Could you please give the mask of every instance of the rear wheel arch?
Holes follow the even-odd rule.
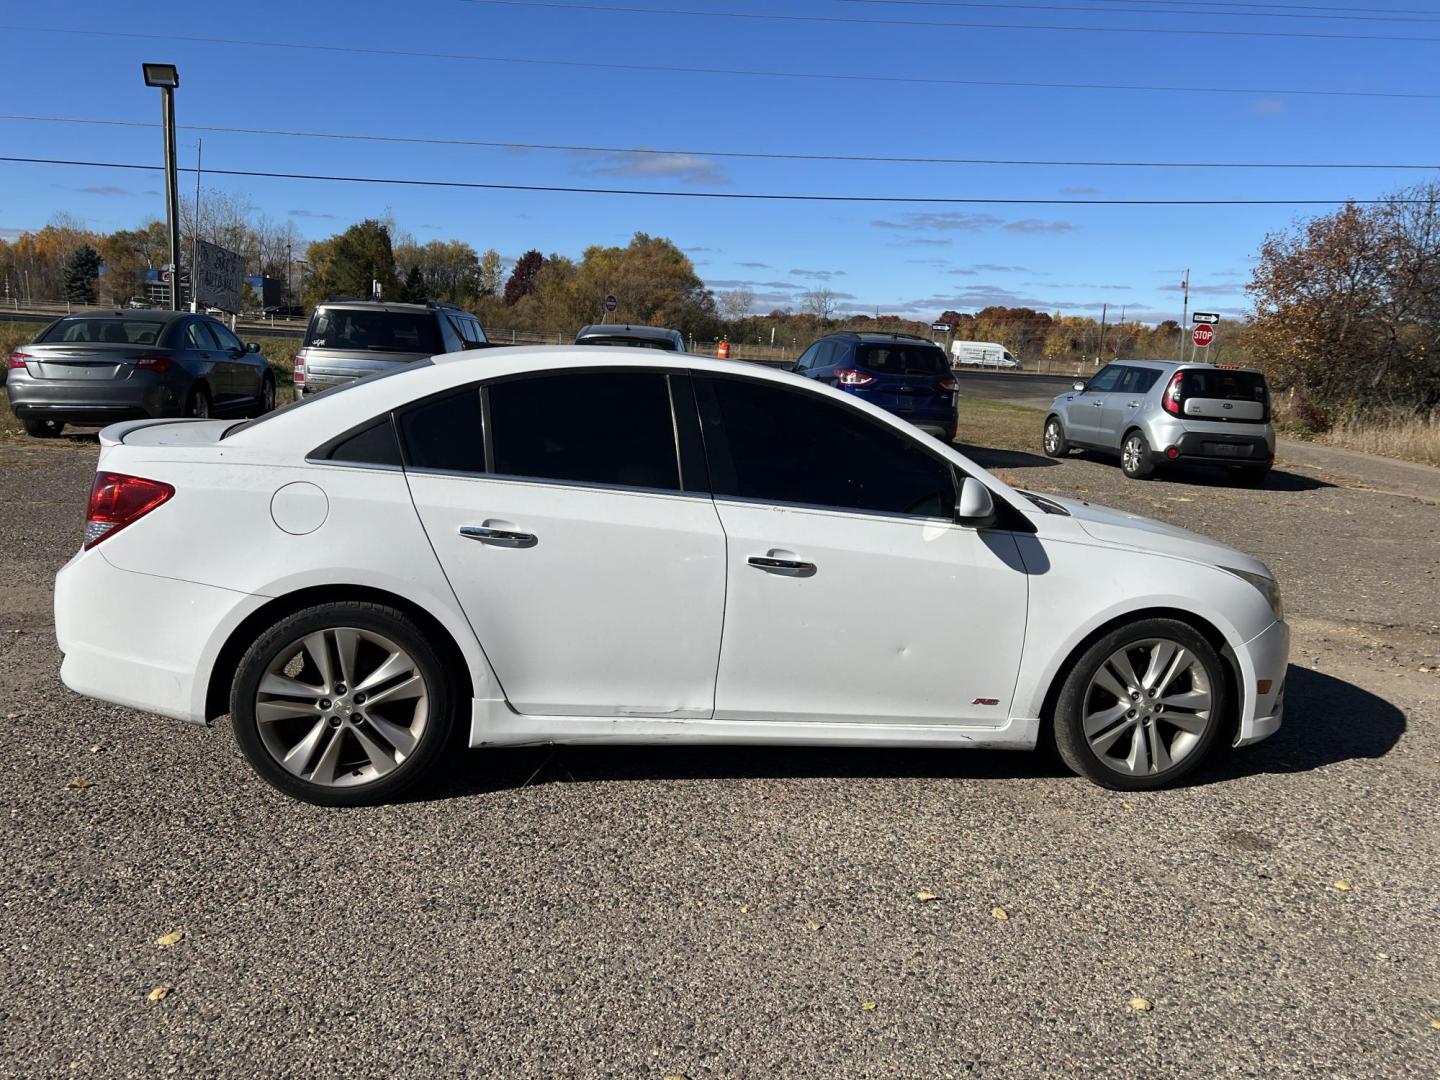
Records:
[[[1221,735],[1225,745],[1231,744],[1238,729],[1242,699],[1239,673],[1233,650],[1222,631],[1208,620],[1194,613],[1180,609],[1156,607],[1139,609],[1118,615],[1095,627],[1075,644],[1055,671],[1046,690],[1040,715],[1042,728],[1041,743],[1049,744],[1053,739],[1053,725],[1058,698],[1069,675],[1075,665],[1094,643],[1118,628],[1147,619],[1158,618],[1172,619],[1188,625],[1208,641],[1221,657],[1226,683],[1226,714],[1222,719]]]
[[[300,590],[277,597],[250,614],[233,629],[217,655],[208,677],[204,719],[211,721],[229,712],[231,690],[241,658],[258,637],[277,622],[298,611],[321,604],[340,602],[374,603],[397,609],[412,619],[421,629],[449,674],[458,702],[462,705],[474,696],[472,673],[464,652],[449,630],[427,610],[402,596],[377,588],[345,585],[325,585]]]

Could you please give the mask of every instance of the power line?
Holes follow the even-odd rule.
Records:
[[[1228,11],[1140,7],[1103,7],[1072,5],[1016,3],[1010,4],[986,2],[982,0],[835,0],[839,3],[931,8],[1063,11],[1111,15],[1206,16],[1224,18],[1258,18],[1395,23],[1440,23],[1440,19],[1432,15],[1406,16],[1368,14],[1316,14],[1298,11]],[[1156,0],[1139,0],[1148,4]]]
[[[909,20],[813,15],[796,15],[767,12],[750,12],[580,4],[561,0],[464,0],[475,5],[589,12],[604,14],[622,14],[783,22],[807,25],[819,24],[904,27],[931,30],[935,29],[1000,30],[1124,34],[1240,37],[1270,39],[1294,39],[1391,42],[1413,44],[1440,44],[1440,38],[1411,35],[1335,34],[1313,32],[1175,28],[1106,27],[1019,23],[1003,23],[942,20]]]
[[[1125,92],[1359,98],[1415,100],[1440,100],[1440,92],[1338,90],[1252,87],[1190,86],[969,79],[682,66],[561,60],[542,58],[405,50],[267,40],[252,40],[176,34],[159,35],[131,32],[0,25],[4,31],[135,40],[176,42],[267,49],[279,49],[357,55],[630,72],[649,74],[708,75],[771,78],[807,81],[1019,89],[1113,91]]]
[[[1440,163],[1291,162],[1212,162],[959,158],[883,155],[811,153],[603,146],[544,143],[529,143],[401,135],[328,132],[193,124],[177,125],[182,130],[203,132],[388,143],[474,147],[492,149],[631,155],[671,156],[796,161],[815,161],[899,164],[1123,168],[1271,170],[1440,170]],[[0,121],[22,121],[136,128],[155,128],[161,126],[150,121],[0,114]]]
[[[1162,4],[1186,7],[1268,8],[1289,11],[1356,12],[1386,14],[1414,14],[1427,16],[1435,14],[1432,9],[1405,9],[1323,5],[1236,2],[1238,0],[1096,0],[1100,2],[1123,4]]]
[[[1363,205],[1423,205],[1431,201],[1425,198],[1340,199],[1114,199],[1080,198],[1058,199],[843,195],[634,189],[557,185],[544,185],[300,173],[254,170],[205,168],[205,175],[462,189],[613,195],[741,201],[757,201],[932,205],[1103,206],[1327,206],[1348,204]],[[9,156],[0,156],[0,162],[163,172],[163,166],[148,164]],[[195,172],[191,167],[179,167],[180,172]]]

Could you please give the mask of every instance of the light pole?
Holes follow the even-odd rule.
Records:
[[[177,166],[175,145],[174,92],[179,84],[178,69],[172,64],[142,63],[145,85],[162,89],[162,113],[166,178],[166,198],[170,256],[170,310],[179,310],[180,252]]]

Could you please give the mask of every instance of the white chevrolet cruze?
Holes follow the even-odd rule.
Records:
[[[122,423],[104,430],[83,548],[57,576],[55,604],[64,683],[83,695],[201,724],[227,714],[253,769],[281,790],[314,803],[347,804],[387,799],[417,781],[461,734],[471,747],[599,742],[775,743],[1030,749],[1048,742],[1076,772],[1115,789],[1155,788],[1188,774],[1218,743],[1251,744],[1279,728],[1289,641],[1275,580],[1262,563],[1222,544],[1139,517],[1012,489],[965,457],[879,408],[800,377],[755,366],[629,349],[525,348],[451,354],[328,392],[251,422],[163,420]]]

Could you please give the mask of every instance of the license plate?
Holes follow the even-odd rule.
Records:
[[[1214,456],[1231,457],[1250,457],[1251,448],[1248,444],[1206,443],[1203,445],[1206,453]]]

